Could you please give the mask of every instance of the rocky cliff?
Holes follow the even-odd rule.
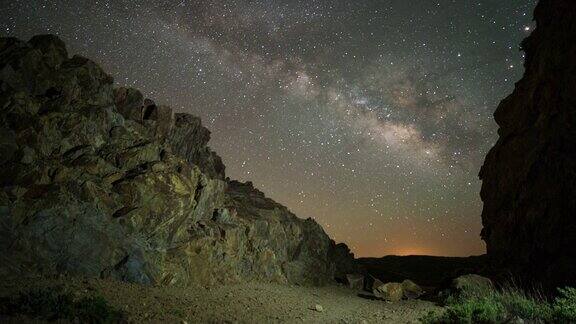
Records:
[[[199,118],[186,114],[174,114],[168,106],[158,105],[135,89],[114,87],[113,79],[91,60],[78,56],[69,58],[64,43],[55,36],[42,35],[25,42],[12,38],[0,38],[0,276],[66,273],[123,280],[137,283],[171,285],[211,284],[245,280],[260,280],[306,284],[324,284],[346,270],[352,258],[345,245],[335,245],[316,222],[297,218],[284,207],[267,198],[249,183],[245,184],[225,179],[223,162],[207,145],[211,133],[201,125]]]
[[[522,44],[526,56],[524,77],[517,84],[513,93],[500,104],[495,113],[495,119],[499,126],[499,140],[489,153],[481,170],[480,177],[483,181],[481,196],[484,202],[482,215],[483,225],[482,237],[486,241],[488,256],[498,269],[509,271],[513,276],[527,283],[537,282],[548,289],[558,286],[576,285],[576,62],[576,2],[572,0],[541,0],[535,11],[536,29]]]

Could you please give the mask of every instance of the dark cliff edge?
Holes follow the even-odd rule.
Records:
[[[210,134],[197,117],[172,111],[168,106],[158,105],[133,88],[113,88],[113,78],[91,60],[78,56],[69,57],[63,42],[55,36],[41,35],[24,42],[14,38],[0,38],[0,277],[5,278],[27,275],[51,275],[63,273],[92,277],[108,278],[146,284],[172,285],[211,284],[255,280],[312,285],[326,284],[346,272],[353,271],[353,256],[344,244],[335,244],[314,220],[297,218],[285,207],[267,198],[250,184],[227,180],[221,158],[207,146]]]
[[[527,285],[535,285],[549,291],[559,286],[576,285],[576,55],[576,0],[541,0],[535,10],[536,30],[521,44],[526,56],[524,77],[517,83],[514,92],[501,102],[495,113],[495,119],[499,126],[499,139],[487,156],[479,176],[483,181],[481,195],[484,205],[482,216],[483,225],[482,238],[486,241],[488,254],[492,266],[503,280],[512,278]]]

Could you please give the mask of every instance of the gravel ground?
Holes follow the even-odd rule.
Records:
[[[348,323],[417,323],[419,318],[431,310],[441,309],[430,302],[416,300],[393,303],[368,298],[360,292],[342,286],[334,285],[322,287],[306,287],[254,282],[214,287],[190,287],[186,288],[168,287],[151,287],[106,280],[69,278],[34,280],[2,280],[0,295],[5,296],[33,288],[60,286],[80,297],[91,295],[101,295],[113,306],[125,312],[130,322],[139,323],[145,322],[158,323]]]

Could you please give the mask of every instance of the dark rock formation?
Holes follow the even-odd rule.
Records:
[[[576,285],[576,62],[576,0],[541,0],[535,11],[536,30],[521,44],[526,54],[525,75],[511,95],[502,101],[494,115],[499,127],[499,140],[489,153],[481,170],[480,177],[483,181],[481,196],[484,202],[482,215],[483,225],[482,238],[486,241],[488,254],[493,265],[505,273],[509,272],[518,281],[542,284],[546,290],[557,286]]]
[[[170,285],[210,284],[250,279],[305,284],[321,284],[332,280],[335,274],[342,272],[335,260],[348,264],[344,246],[334,244],[315,221],[298,219],[284,207],[267,198],[249,184],[225,181],[222,160],[207,146],[209,131],[202,126],[198,118],[185,114],[174,114],[169,107],[157,105],[134,89],[113,89],[113,79],[91,60],[77,56],[69,58],[63,42],[54,36],[45,35],[25,42],[12,38],[0,38],[0,276],[67,273],[98,277],[107,277],[134,282]]]

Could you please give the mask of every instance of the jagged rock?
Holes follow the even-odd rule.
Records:
[[[143,114],[144,98],[141,92],[135,89],[131,88],[122,87],[114,89],[114,94],[115,104],[120,114],[126,119],[127,119],[139,122],[143,122]]]
[[[39,35],[31,38],[28,43],[34,48],[39,50],[43,56],[43,61],[47,64],[52,67],[56,67],[61,65],[64,61],[68,59],[68,53],[66,49],[65,43],[57,37],[52,35]]]
[[[143,117],[144,122],[149,124],[149,128],[155,130],[155,134],[157,138],[162,139],[166,138],[170,133],[173,126],[173,113],[171,108],[167,106],[162,105],[158,106],[154,105],[150,105],[144,108]]]
[[[200,118],[187,114],[177,113],[175,116],[174,126],[169,138],[169,141],[175,153],[185,158],[189,163],[198,165],[203,172],[214,178],[223,180],[225,176],[225,167],[220,157],[208,148],[207,144],[210,139],[210,131],[202,126]],[[189,138],[195,138],[195,141],[190,141]]]
[[[219,157],[207,147],[210,132],[202,126],[198,118],[185,114],[172,115],[170,107],[158,106],[133,89],[112,89],[113,79],[91,60],[77,56],[68,58],[63,44],[56,36],[37,36],[27,43],[13,38],[0,38],[0,277],[64,273],[113,278],[132,282],[168,285],[214,284],[245,280],[261,280],[302,284],[322,284],[331,281],[339,270],[334,257],[349,263],[340,251],[346,250],[332,242],[316,222],[298,218],[249,184],[224,180],[224,167]]]
[[[280,264],[272,264],[255,262],[257,268],[244,269],[249,272],[256,270],[265,273],[284,273],[287,281],[303,284],[311,284],[316,285],[325,283],[334,278],[334,274],[338,272],[338,265],[331,257],[336,246],[317,223],[310,218],[305,220],[298,218],[285,207],[266,197],[249,182],[245,183],[230,180],[228,184],[227,199],[227,208],[236,212],[239,219],[251,226],[247,233],[250,244],[257,251],[255,256],[246,256],[252,258],[286,260]],[[328,278],[322,273],[331,273],[332,277]]]
[[[424,290],[418,285],[412,281],[407,279],[401,283],[403,294],[404,297],[408,299],[416,299],[420,297],[424,294]]]
[[[237,224],[237,214],[235,210],[231,210],[227,208],[222,208],[224,209],[216,209],[214,210],[212,220],[218,223],[229,224]]]
[[[486,242],[488,255],[493,267],[498,269],[506,280],[512,275],[516,281],[529,285],[536,284],[551,292],[557,287],[576,285],[576,199],[576,73],[576,2],[571,0],[541,0],[535,10],[536,30],[521,44],[526,56],[524,77],[516,85],[514,92],[501,102],[494,115],[499,127],[499,139],[487,156],[479,176],[483,181],[481,195],[484,205],[482,213],[483,228],[482,237]]]
[[[375,297],[383,299],[387,301],[396,302],[401,300],[404,294],[402,288],[402,284],[400,283],[389,282],[389,283],[384,284],[377,287],[372,291]]]

